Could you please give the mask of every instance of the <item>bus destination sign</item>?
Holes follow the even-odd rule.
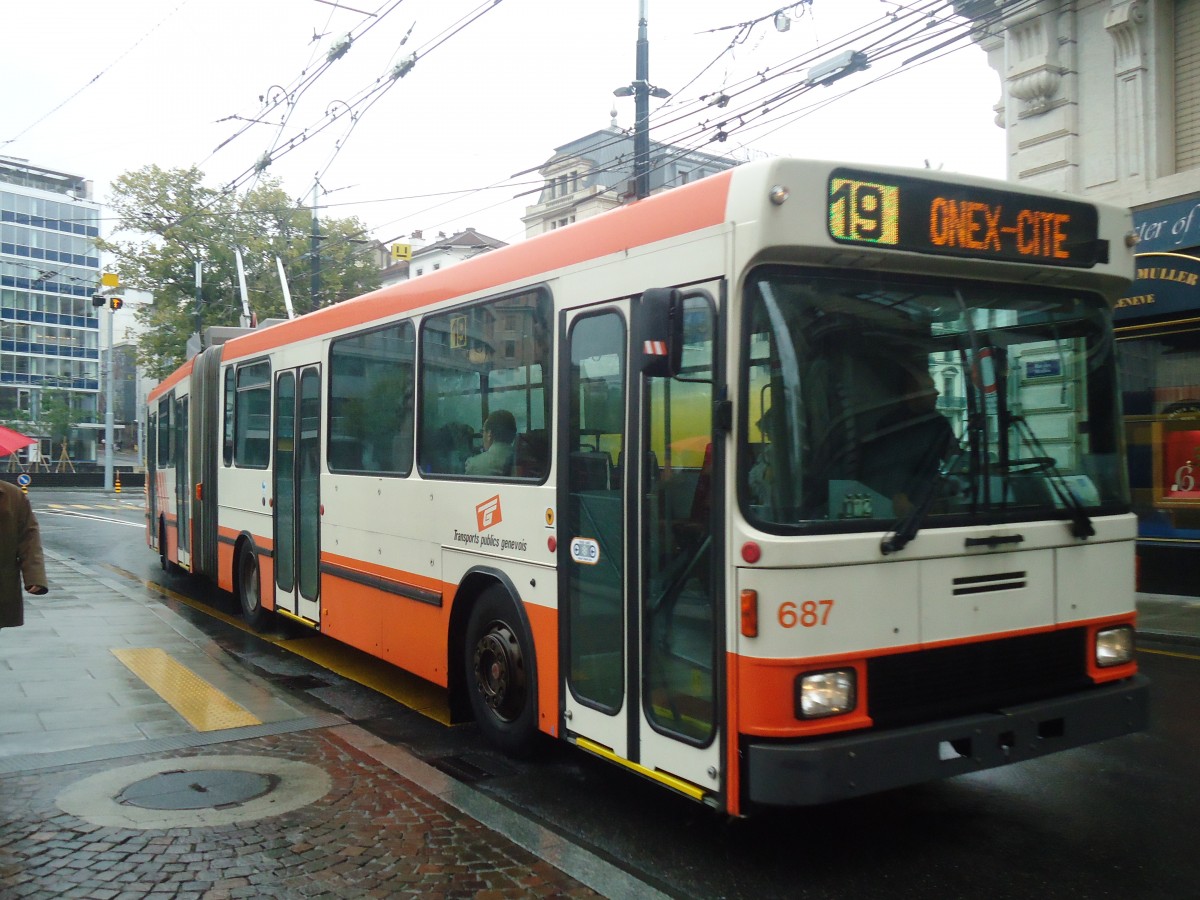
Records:
[[[883,247],[923,253],[1087,268],[1103,261],[1095,206],[1077,201],[1035,196],[1010,191],[946,183],[919,178],[837,169],[830,176],[828,191],[828,228],[831,238],[842,243]]]

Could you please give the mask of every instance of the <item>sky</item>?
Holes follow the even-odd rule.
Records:
[[[469,227],[509,243],[524,238],[520,215],[536,199],[537,169],[561,145],[610,125],[632,128],[635,101],[612,94],[634,80],[639,10],[647,8],[650,83],[674,94],[651,103],[652,139],[720,153],[803,157],[932,168],[1004,178],[1004,132],[993,122],[1000,81],[977,46],[964,41],[905,66],[900,64],[940,41],[908,46],[914,35],[934,36],[952,24],[947,3],[934,0],[819,0],[795,4],[780,0],[214,0],[5,0],[5,51],[0,56],[0,154],[93,180],[95,200],[104,202],[113,178],[148,165],[201,168],[210,187],[254,185],[257,161],[302,205],[311,205],[315,191],[323,215],[360,217],[373,238],[389,244],[420,228],[427,238]],[[877,53],[890,42],[901,47],[833,85],[770,101],[766,97],[801,83],[808,68],[848,49]],[[780,1],[791,27],[779,32],[772,22]],[[413,52],[417,61],[401,78],[390,75]],[[350,48],[331,62],[328,58],[349,35]],[[707,102],[723,94],[732,98],[725,109]]]

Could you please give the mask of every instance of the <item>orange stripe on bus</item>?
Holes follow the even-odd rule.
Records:
[[[193,371],[194,361],[193,357],[176,370],[158,385],[150,391],[147,397],[147,405],[155,401],[181,381]]]
[[[223,362],[256,355],[285,345],[533,277],[568,266],[723,223],[732,169],[611,211],[600,216],[493,251],[451,267],[335,305],[265,329],[232,339],[223,345]]]

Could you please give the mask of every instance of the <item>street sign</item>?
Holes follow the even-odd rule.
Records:
[[[17,478],[17,482],[19,486],[24,487],[28,487],[31,483],[31,477],[25,473],[21,473]]]

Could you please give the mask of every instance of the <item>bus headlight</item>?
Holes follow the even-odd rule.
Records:
[[[798,718],[819,718],[844,714],[853,711],[856,700],[856,673],[851,668],[830,671],[811,673],[800,676],[795,681],[795,712]]]
[[[1132,661],[1134,654],[1134,635],[1133,630],[1129,625],[1097,631],[1095,643],[1096,664],[1100,667],[1109,667],[1126,664]]]

